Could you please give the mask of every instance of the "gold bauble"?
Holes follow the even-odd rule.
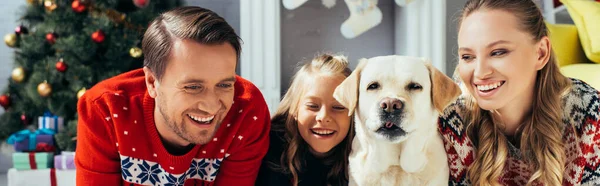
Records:
[[[15,47],[17,43],[17,35],[15,33],[11,33],[6,35],[5,35],[4,39],[7,46],[11,47]]]
[[[52,92],[52,88],[50,84],[45,81],[44,82],[39,84],[37,88],[37,90],[40,95],[40,96],[45,97],[49,96]]]
[[[135,47],[131,48],[129,52],[131,57],[136,58],[138,58],[142,56],[142,49],[141,49],[138,47]]]
[[[20,83],[24,80],[25,76],[25,71],[22,67],[18,67],[14,69],[13,70],[11,76],[14,81],[18,83]]]
[[[77,96],[78,100],[79,99],[85,94],[86,90],[86,88],[82,88],[82,89],[78,91]]]
[[[44,0],[44,6],[46,10],[47,11],[51,12],[57,8],[57,4],[56,4],[55,0]]]

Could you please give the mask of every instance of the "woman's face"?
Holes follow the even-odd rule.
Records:
[[[463,19],[459,29],[458,40],[459,49],[458,53],[459,59],[458,72],[465,85],[480,107],[485,110],[493,110],[500,109],[509,104],[530,103],[533,95],[536,73],[545,65],[548,60],[545,48],[550,44],[546,36],[538,42],[534,41],[533,36],[519,28],[520,23],[516,16],[507,11],[497,10],[477,10]]]

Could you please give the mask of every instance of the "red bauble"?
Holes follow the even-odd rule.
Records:
[[[27,116],[24,114],[21,115],[21,120],[24,125],[28,125],[29,124],[29,120]]]
[[[11,104],[11,103],[10,99],[8,95],[1,95],[0,98],[0,106],[2,106],[5,110],[9,108]]]
[[[86,10],[86,6],[82,2],[78,0],[74,0],[72,3],[72,10],[77,13],[81,13],[85,11]]]
[[[133,0],[134,5],[138,7],[139,8],[144,8],[149,5],[150,0]]]
[[[47,33],[46,35],[46,39],[48,43],[53,44],[56,42],[56,38],[58,37],[57,34],[53,33]]]
[[[98,43],[102,43],[105,39],[105,35],[103,31],[101,30],[97,30],[96,32],[92,33],[91,37],[94,42]]]
[[[16,35],[26,34],[28,33],[28,29],[25,27],[21,25],[21,26],[16,27],[15,30]]]
[[[65,63],[61,60],[62,61],[57,62],[55,66],[56,66],[56,69],[60,72],[65,72],[67,70],[67,66],[66,63]]]

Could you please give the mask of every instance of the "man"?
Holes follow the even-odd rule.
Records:
[[[77,185],[253,185],[262,159],[268,150],[270,123],[268,108],[259,90],[252,83],[234,74],[240,53],[240,38],[222,17],[209,10],[197,7],[181,7],[162,14],[151,23],[144,36],[142,47],[145,58],[143,68],[122,74],[97,84],[80,99],[78,107],[79,119],[76,163]]]

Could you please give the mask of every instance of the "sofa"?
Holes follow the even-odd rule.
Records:
[[[597,89],[600,90],[600,20],[600,2],[581,0],[562,0],[568,11],[575,25],[563,24],[554,24],[546,23],[549,30],[549,37],[558,63],[561,71],[565,76],[580,79]]]

